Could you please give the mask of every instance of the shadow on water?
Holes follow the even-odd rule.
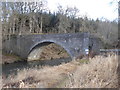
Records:
[[[3,64],[2,67],[2,73],[6,75],[14,74],[18,74],[17,73],[18,68],[20,70],[30,68],[39,68],[40,70],[40,66],[47,66],[45,65],[50,66],[56,66],[61,64],[62,63],[66,63],[71,61],[72,60],[69,56],[69,58],[63,58],[51,60],[47,60],[35,61],[30,61],[26,62],[26,61],[17,62],[9,64]]]

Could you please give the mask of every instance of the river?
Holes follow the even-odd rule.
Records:
[[[45,60],[37,61],[39,60],[35,61],[28,61],[28,62],[26,61],[22,61],[8,64],[3,64],[2,67],[2,74],[5,74],[7,76],[11,74],[17,74],[17,71],[20,70],[30,68],[35,68],[36,67],[37,69],[37,66],[40,70],[40,66],[43,66],[48,65],[53,66],[60,65],[62,63],[66,63],[71,61],[72,60],[69,56],[69,58],[63,58],[51,60]]]

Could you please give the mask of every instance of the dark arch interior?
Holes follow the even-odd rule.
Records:
[[[45,50],[46,47],[48,48],[47,46],[51,45],[51,44],[54,44],[59,47],[59,48],[63,50],[66,51],[64,53],[68,55],[68,57],[61,57],[61,56],[57,58],[54,58],[54,56],[51,57],[50,61],[49,59],[43,59],[43,60],[40,59],[40,60],[36,60],[36,62],[40,62],[41,64],[44,64],[44,65],[58,65],[62,63],[65,63],[71,61],[72,60],[69,54],[64,48],[59,45],[53,42],[43,42],[43,43],[40,43],[33,47],[29,54],[32,53],[33,50],[44,47]],[[54,49],[56,49],[56,47],[53,47],[53,49],[50,48],[48,51],[47,51],[52,53]],[[53,55],[57,53],[53,53]],[[42,52],[44,53],[44,50]],[[62,55],[64,55],[63,53]],[[57,57],[58,55],[56,55]],[[46,55],[46,54],[43,54]],[[50,50],[50,49],[52,49]],[[46,49],[47,50],[47,49]],[[52,52],[51,51],[52,51]],[[56,51],[57,52],[57,51]],[[61,54],[60,54],[61,55]],[[41,56],[40,57],[41,57]],[[49,57],[49,56],[48,57]]]

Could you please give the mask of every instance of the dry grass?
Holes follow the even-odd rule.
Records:
[[[41,50],[41,48],[34,49],[30,54],[28,58],[28,61],[37,60],[50,60],[62,58],[66,58],[69,57],[68,53],[64,50],[65,49],[60,46],[56,44],[53,43],[46,46],[43,46]]]
[[[51,44],[47,46],[46,45],[42,52],[40,56],[40,60],[50,60],[58,58],[64,58],[69,57],[68,53],[61,47],[53,43]]]
[[[68,75],[69,79],[69,81],[68,79],[62,87],[69,88],[114,88],[118,87],[118,76],[117,72],[118,64],[118,56],[114,55],[108,55],[108,57],[98,56],[94,57],[96,58],[90,59],[90,60],[89,64],[84,64],[79,66],[75,72],[75,73],[70,74]]]
[[[19,70],[17,75],[12,75],[7,78],[4,79],[2,87],[6,88],[9,87],[29,88],[41,88],[56,87],[61,88],[59,87],[70,88],[111,88],[118,87],[118,77],[117,73],[118,61],[118,56],[114,55],[108,56],[109,57],[97,56],[95,58],[88,60],[90,61],[86,63],[80,64],[81,62],[79,60],[70,62],[66,64],[64,64],[64,63],[58,66],[45,66],[41,68],[43,69],[36,69],[38,68],[30,69]]]
[[[52,87],[56,85],[56,83],[57,83],[62,80],[64,79],[68,72],[69,72],[73,71],[76,67],[76,65],[71,62],[72,63],[62,64],[58,66],[52,66],[54,67],[49,66],[45,66],[41,69],[33,68],[35,69],[26,69],[18,71],[18,74],[14,76],[14,75],[9,76],[8,78],[4,79],[3,84],[2,88],[3,87],[13,87],[26,88],[30,87],[31,88],[41,88]]]
[[[20,61],[21,60],[20,57],[14,55],[6,54],[2,54],[2,62],[0,64],[12,63],[16,61]]]

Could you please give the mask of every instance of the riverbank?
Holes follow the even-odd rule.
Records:
[[[21,60],[21,58],[15,55],[9,54],[2,54],[2,63],[0,64],[7,64],[17,62]]]
[[[5,88],[14,88],[12,87],[21,88],[59,88],[99,88],[118,88],[118,80],[119,82],[118,74],[120,70],[118,70],[118,56],[116,55],[108,55],[107,57],[101,56],[97,56],[93,58],[88,61],[82,62],[85,60],[77,59],[79,60],[74,60],[68,63],[62,63],[61,65],[55,66],[47,66],[39,67],[42,69],[35,68],[29,69],[18,70],[17,75],[11,75],[7,78],[3,78],[3,82],[2,87]]]

